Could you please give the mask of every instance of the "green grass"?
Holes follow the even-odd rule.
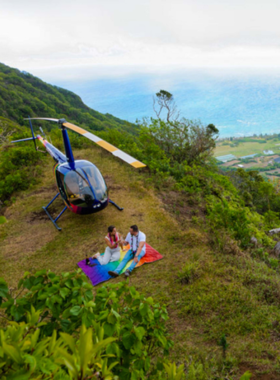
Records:
[[[199,360],[213,360],[217,363],[222,360],[222,350],[218,343],[225,333],[229,346],[227,352],[229,370],[236,374],[244,373],[246,369],[251,369],[255,372],[264,372],[275,373],[280,370],[278,358],[280,354],[279,338],[280,334],[280,279],[277,272],[267,267],[264,263],[254,260],[247,254],[238,256],[221,254],[210,246],[203,221],[194,226],[190,220],[181,223],[174,207],[173,213],[167,212],[161,199],[149,183],[147,174],[138,172],[97,148],[76,152],[79,156],[93,162],[99,167],[109,186],[111,199],[125,208],[122,212],[109,205],[104,211],[84,217],[66,212],[59,221],[62,231],[58,232],[44,214],[41,207],[47,204],[56,192],[52,170],[53,163],[51,157],[44,167],[41,183],[30,190],[17,194],[17,200],[4,212],[8,222],[0,225],[0,273],[13,289],[25,271],[34,271],[46,268],[56,272],[70,271],[76,268],[77,262],[84,258],[86,253],[91,254],[105,249],[104,238],[108,225],[114,224],[122,234],[126,233],[131,224],[138,224],[141,230],[146,233],[148,242],[164,256],[163,260],[136,269],[129,281],[140,291],[167,305],[169,314],[168,327],[175,344],[170,356],[178,363],[184,363],[192,358]],[[55,216],[63,206],[61,201],[57,201]],[[191,277],[189,281],[180,281],[187,276]],[[194,214],[197,207],[194,203],[193,208]],[[178,204],[180,204],[180,194],[178,194]],[[123,279],[110,280],[116,282]]]
[[[276,147],[276,144],[280,144],[280,139],[277,138],[272,140],[268,140],[267,143],[261,144],[257,142],[243,142],[238,145],[239,146],[233,147],[232,147],[228,145],[222,145],[222,142],[218,142],[214,154],[215,157],[230,154],[232,154],[238,157],[244,156],[257,153],[263,154],[264,149],[265,150],[272,150],[276,154],[280,154],[280,145]],[[230,142],[234,144],[234,141]]]

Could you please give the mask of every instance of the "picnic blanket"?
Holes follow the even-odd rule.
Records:
[[[86,265],[86,260],[82,260],[77,264],[83,271],[91,281],[94,286],[100,283],[108,280],[112,278],[108,273],[108,271],[114,271],[120,263],[128,250],[122,251],[121,252],[120,260],[113,262],[111,262],[106,265],[100,265],[97,259],[90,258],[91,264],[98,264],[93,266]],[[146,242],[146,253],[141,259],[135,267],[138,267],[144,264],[154,262],[159,260],[164,257],[157,251],[148,244]],[[130,260],[120,274],[125,272],[126,268],[130,265],[131,261]],[[130,246],[127,245],[126,248]]]

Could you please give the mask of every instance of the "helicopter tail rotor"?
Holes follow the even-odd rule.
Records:
[[[36,145],[36,141],[37,137],[35,137],[34,133],[33,128],[30,117],[28,119],[29,121],[32,137],[18,140],[12,141],[10,142],[13,143],[22,142],[29,141],[33,140],[34,142],[35,150],[37,151],[38,149]]]

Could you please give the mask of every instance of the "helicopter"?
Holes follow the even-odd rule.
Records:
[[[119,211],[124,210],[109,198],[107,185],[99,169],[92,163],[86,160],[75,160],[73,154],[68,134],[67,129],[71,130],[89,139],[106,150],[135,168],[141,168],[147,166],[104,140],[80,127],[68,122],[64,119],[45,118],[41,117],[32,118],[28,117],[29,123],[32,137],[13,141],[12,143],[31,141],[33,139],[36,151],[40,151],[36,144],[36,140],[43,144],[47,152],[51,155],[55,162],[54,169],[54,174],[57,184],[58,192],[50,202],[43,208],[49,218],[56,228],[61,232],[61,228],[57,225],[57,221],[67,209],[74,213],[84,215],[98,212],[106,208],[110,203],[116,207]],[[42,120],[54,122],[58,124],[61,130],[64,144],[65,154],[63,153],[46,140],[46,136],[40,126],[40,130],[43,136],[34,134],[33,128],[31,120]],[[51,216],[48,209],[59,195],[60,195],[65,205],[63,209],[55,219]]]

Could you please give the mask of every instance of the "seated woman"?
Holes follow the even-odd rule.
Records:
[[[123,250],[123,248],[122,241],[121,241],[119,233],[117,231],[115,226],[109,226],[108,229],[108,233],[106,237],[105,235],[105,241],[107,245],[104,255],[100,255],[100,253],[98,253],[92,257],[97,259],[101,265],[105,265],[110,262],[118,261],[120,258],[120,245]]]

